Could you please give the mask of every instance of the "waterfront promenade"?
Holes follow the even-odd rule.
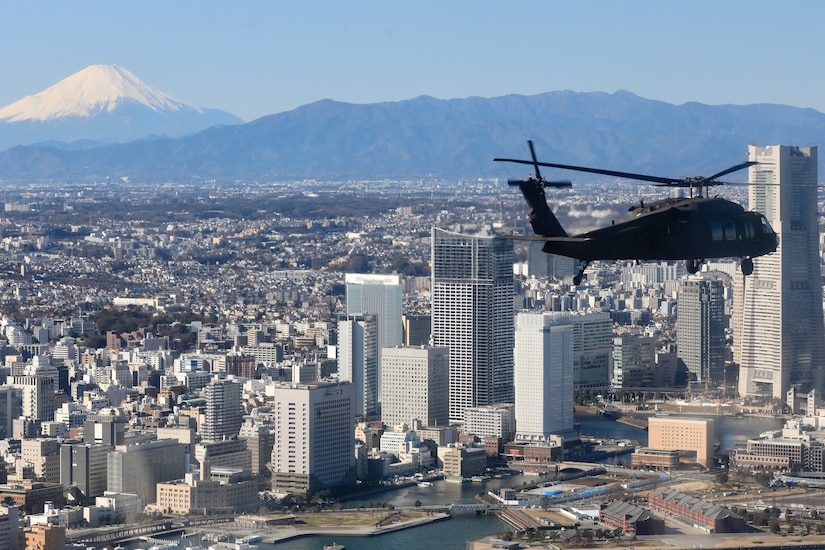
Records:
[[[314,525],[305,524],[297,525],[252,528],[225,524],[200,528],[204,533],[227,534],[232,539],[238,539],[251,535],[257,535],[261,537],[263,543],[274,544],[281,543],[291,540],[311,536],[344,537],[367,537],[385,534],[449,519],[451,514],[440,512],[436,512],[418,517],[403,519],[403,513],[387,511],[376,517],[376,522],[369,524],[353,524],[347,521],[345,515],[351,516],[355,513],[337,512],[311,514],[315,516],[328,516],[328,520]],[[398,516],[396,520],[391,519],[393,515]],[[302,519],[306,518],[307,514],[302,514]]]

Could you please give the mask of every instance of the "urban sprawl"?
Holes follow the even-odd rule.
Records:
[[[740,187],[724,193],[763,212],[781,237],[777,253],[755,259],[754,274],[743,277],[736,259],[708,259],[694,276],[679,262],[593,262],[580,285],[572,284],[578,262],[541,252],[542,243],[500,238],[530,232],[522,197],[499,180],[246,183],[195,182],[141,186],[120,178],[85,184],[2,182],[4,207],[0,224],[0,549],[110,547],[143,536],[196,532],[203,547],[241,548],[313,533],[370,534],[428,524],[457,513],[496,513],[507,527],[474,547],[625,545],[651,540],[663,546],[762,545],[805,544],[824,531],[822,487],[825,482],[825,345],[820,274],[824,256],[816,187],[769,187],[770,198]],[[550,206],[571,234],[627,218],[627,207],[661,197],[662,191],[643,184],[607,181],[547,193]],[[387,505],[397,487],[479,482],[476,501],[459,506]],[[778,147],[758,148],[779,182],[816,163],[815,151]],[[721,425],[764,418],[766,428],[725,449]],[[582,430],[583,417],[638,430],[637,439]],[[356,519],[336,528],[316,525],[319,510]],[[346,501],[375,494],[369,517]],[[485,491],[485,482],[517,476],[512,486]]]

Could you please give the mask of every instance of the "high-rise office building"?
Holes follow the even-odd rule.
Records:
[[[111,492],[136,494],[143,506],[156,502],[156,483],[182,478],[186,472],[186,454],[187,446],[172,439],[165,439],[130,445],[119,445],[107,455],[107,490]]]
[[[386,425],[393,426],[405,424],[411,427],[413,420],[419,420],[424,426],[449,425],[449,350],[445,348],[413,347],[384,348],[382,355],[382,369],[384,381],[384,397],[382,403],[381,419]]]
[[[654,387],[656,364],[655,342],[651,336],[622,335],[613,338],[613,354],[612,387],[617,388],[639,388]]]
[[[591,313],[580,315],[571,315],[569,319],[573,327],[573,380],[574,388],[602,388],[610,384],[610,376],[611,356],[613,345],[613,337],[612,333],[613,323],[608,312],[602,313]]]
[[[515,395],[516,441],[547,445],[558,436],[568,439],[575,438],[574,422],[573,373],[573,327],[569,315],[561,313],[519,313],[515,333]]]
[[[545,243],[542,241],[531,241],[528,245],[528,274],[532,277],[549,277],[561,280],[569,277],[573,277],[577,272],[577,266],[578,262],[575,259],[547,253],[542,250]]]
[[[238,435],[242,422],[241,392],[242,388],[241,384],[228,380],[214,380],[203,388],[203,392],[206,402],[204,420],[200,428],[201,438],[205,441],[218,441],[232,438]]]
[[[512,403],[514,398],[513,379],[514,306],[513,249],[512,241],[486,236],[470,236],[433,227],[432,240],[432,335],[434,346],[450,348],[450,417],[452,421],[463,422],[466,408],[503,403]]]
[[[687,279],[680,282],[677,300],[677,354],[680,365],[688,371],[690,380],[707,383],[714,383],[722,381],[724,370],[725,337],[724,286],[721,280],[697,279]]]
[[[355,388],[351,383],[314,383],[307,385],[279,385],[274,388],[273,405],[275,424],[275,440],[272,453],[272,490],[280,492],[313,494],[323,489],[355,483],[355,416],[354,412]]]
[[[43,421],[50,421],[54,419],[55,407],[55,391],[57,384],[52,376],[37,374],[35,375],[17,375],[12,377],[12,384],[22,390],[22,416]]]
[[[346,311],[347,315],[358,314],[370,314],[376,316],[377,366],[378,370],[376,379],[379,402],[382,394],[381,359],[381,350],[386,347],[393,347],[401,345],[403,336],[402,321],[403,310],[402,305],[403,288],[401,276],[397,274],[355,274],[349,273],[345,275],[346,291]]]
[[[734,359],[739,365],[739,395],[744,396],[759,396],[783,399],[791,386],[797,385],[800,391],[825,390],[825,331],[823,319],[820,262],[818,253],[817,180],[817,147],[765,146],[749,145],[749,159],[759,163],[749,168],[750,186],[749,192],[750,208],[763,214],[780,237],[776,252],[754,259],[754,270],[751,276],[735,278],[734,312]]]
[[[86,443],[71,442],[62,444],[60,450],[60,483],[67,487],[73,487],[85,497],[89,498],[102,495],[107,489],[107,456],[113,447],[106,445],[97,445]]]
[[[339,380],[345,382],[351,382],[355,387],[356,398],[355,405],[356,416],[365,419],[375,419],[379,414],[378,391],[378,376],[379,378],[377,331],[377,316],[369,314],[348,314],[340,316],[338,323],[338,370]]]

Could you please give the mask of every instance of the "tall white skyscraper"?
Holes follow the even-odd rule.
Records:
[[[688,279],[681,281],[678,293],[677,354],[679,362],[688,370],[690,380],[708,383],[721,382],[723,377],[725,342],[724,286],[721,280]]]
[[[352,384],[313,383],[306,385],[279,385],[274,388],[273,407],[275,426],[275,440],[272,453],[272,490],[280,492],[313,494],[327,488],[355,483],[355,421],[354,410],[355,392]]]
[[[569,315],[562,313],[519,313],[515,333],[515,391],[516,441],[549,445],[556,435],[566,439],[575,438],[573,388],[573,326]]]
[[[382,370],[384,381],[384,394],[381,411],[381,420],[390,427],[405,424],[411,427],[413,420],[419,420],[424,426],[449,425],[449,350],[445,348],[415,347],[384,348],[382,355]]]
[[[749,159],[759,163],[749,168],[751,188],[749,192],[750,208],[764,214],[779,236],[777,252],[754,259],[754,270],[751,276],[735,278],[734,314],[734,359],[740,365],[739,392],[741,396],[759,396],[783,399],[791,386],[798,386],[800,392],[825,391],[825,331],[823,317],[820,264],[818,252],[817,181],[817,147],[770,146],[764,147],[749,145]]]
[[[376,316],[377,368],[376,380],[377,384],[377,394],[380,402],[382,392],[381,359],[381,348],[400,346],[403,342],[403,329],[402,320],[403,310],[402,303],[403,289],[401,276],[397,274],[355,274],[349,273],[345,275],[346,291],[346,311],[347,315],[362,314],[371,314]]]
[[[355,408],[356,416],[366,419],[376,418],[379,413],[378,396],[378,360],[379,350],[377,346],[377,320],[375,315],[363,314],[350,314],[340,316],[338,323],[338,370],[339,380],[352,383],[355,388]]]
[[[432,334],[434,346],[450,348],[450,421],[464,422],[466,408],[503,403],[512,403],[514,398],[513,379],[514,306],[513,251],[512,241],[486,236],[473,236],[432,228]]]

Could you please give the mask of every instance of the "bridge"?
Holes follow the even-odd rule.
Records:
[[[453,504],[447,508],[447,512],[451,515],[472,514],[481,515],[486,514],[490,507],[489,505],[480,503],[478,504]]]
[[[173,525],[172,520],[167,520],[144,525],[131,525],[113,529],[85,529],[81,531],[67,533],[66,538],[67,542],[73,543],[92,544],[100,544],[126,540],[160,533],[167,534],[182,532],[186,527],[178,522]]]

